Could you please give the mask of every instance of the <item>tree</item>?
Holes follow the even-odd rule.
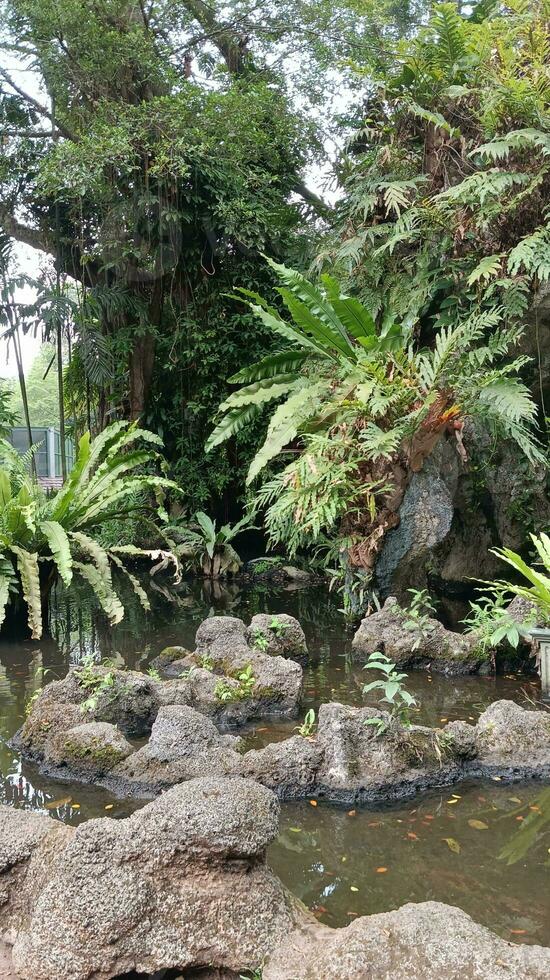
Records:
[[[52,345],[44,344],[35,357],[26,377],[26,387],[29,411],[33,427],[52,426],[59,428],[59,407],[57,383],[55,364],[55,349]],[[23,417],[21,394],[13,394],[12,403],[12,408],[16,415]]]
[[[0,159],[1,202],[0,223],[11,236],[55,255],[58,268],[82,283],[83,291],[97,302],[100,326],[122,383],[109,386],[109,411],[134,417],[163,412],[162,392],[154,377],[165,380],[177,357],[185,358],[185,334],[194,348],[197,335],[212,329],[206,321],[211,307],[217,309],[219,341],[228,323],[230,332],[247,328],[240,341],[244,349],[258,340],[252,321],[235,320],[220,296],[244,264],[256,285],[266,285],[260,250],[279,255],[309,244],[301,228],[327,213],[326,205],[303,185],[304,167],[322,147],[309,109],[333,77],[333,58],[348,56],[376,18],[372,10],[362,17],[351,0],[311,5],[303,0],[257,3],[245,0],[206,4],[203,0],[164,0],[148,6],[132,0],[110,0],[82,5],[78,0],[2,0],[2,47],[37,70],[45,98],[30,96],[7,69],[0,69],[3,143]],[[186,391],[180,415],[203,397],[193,384],[193,362],[174,381],[178,392]],[[220,383],[219,368],[205,380],[207,390]]]

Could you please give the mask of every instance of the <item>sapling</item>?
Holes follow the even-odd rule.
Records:
[[[375,651],[369,657],[364,669],[374,669],[382,672],[385,677],[365,685],[363,689],[363,695],[373,690],[379,690],[383,692],[379,699],[380,703],[387,704],[390,722],[396,722],[406,728],[411,728],[410,709],[417,706],[417,701],[406,689],[403,682],[409,675],[399,672],[395,663],[388,657],[380,651]],[[364,723],[377,727],[377,734],[381,734],[390,726],[383,718],[370,718]]]

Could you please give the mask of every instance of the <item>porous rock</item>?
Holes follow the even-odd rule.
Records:
[[[353,656],[356,660],[365,659],[376,650],[383,652],[400,667],[426,668],[449,675],[470,674],[489,671],[490,667],[490,652],[482,650],[475,635],[464,635],[448,630],[437,620],[429,618],[420,626],[415,625],[407,626],[411,619],[398,603],[394,596],[387,599],[382,609],[363,619],[352,641]]]
[[[540,775],[550,771],[550,712],[526,710],[514,702],[501,700],[491,704],[479,717],[476,727],[476,738],[480,762],[492,766],[504,775],[523,774],[526,770],[539,769]]]
[[[279,656],[300,661],[306,660],[308,655],[307,645],[305,635],[299,622],[294,617],[284,614],[274,616],[266,614],[257,614],[252,619],[246,633],[248,644],[253,650],[259,649],[264,653],[274,656]]]
[[[47,880],[32,900],[13,947],[13,965],[22,980],[103,980],[129,972],[151,973],[166,969],[197,969],[203,967],[237,972],[257,968],[299,920],[297,912],[279,880],[265,866],[265,851],[278,830],[278,804],[273,794],[253,781],[201,778],[173,788],[126,820],[94,819],[73,830],[62,851],[50,863]]]
[[[544,980],[550,975],[550,949],[509,943],[475,922],[462,910],[437,902],[428,902],[419,904],[408,904],[395,911],[357,918],[345,928],[333,929],[318,924],[305,926],[290,935],[285,943],[272,954],[262,972],[263,980],[376,980],[430,980],[442,977],[452,980]]]
[[[45,767],[52,775],[92,781],[100,778],[134,752],[133,746],[129,743],[116,726],[105,722],[88,722],[51,734],[46,741],[44,748]]]
[[[262,749],[249,751],[242,757],[241,770],[243,775],[255,779],[276,792],[280,799],[287,801],[302,799],[315,790],[317,774],[323,760],[323,750],[316,740],[305,738],[298,735],[279,742],[269,744]]]
[[[159,709],[148,743],[111,771],[106,785],[120,794],[153,795],[169,787],[202,775],[223,776],[240,772],[242,739],[229,735],[221,735],[211,720],[188,706],[170,705]]]

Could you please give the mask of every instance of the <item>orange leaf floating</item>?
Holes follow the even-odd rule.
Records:
[[[385,873],[389,870],[388,869],[387,867],[380,867],[376,868],[376,873],[380,874]]]
[[[349,811],[348,812],[348,816],[352,817],[356,815],[356,810],[354,809]]]
[[[510,929],[510,933],[516,935],[523,935],[527,933],[527,930],[523,929]]]
[[[518,821],[523,821],[524,819],[524,817],[520,815],[521,816],[517,816],[516,819]]]
[[[412,840],[417,840],[419,839],[417,835],[416,834],[412,832],[408,832],[407,835],[408,838]]]
[[[309,800],[310,805],[316,807],[318,804],[316,800]]]

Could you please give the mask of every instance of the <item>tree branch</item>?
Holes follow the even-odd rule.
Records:
[[[206,35],[215,45],[224,59],[231,74],[242,75],[246,68],[245,45],[245,39],[238,36],[228,27],[219,22],[211,5],[203,0],[183,0],[184,5],[192,16],[200,25]]]
[[[43,105],[22,89],[14,82],[9,74],[4,68],[0,67],[0,77],[22,98],[36,110],[39,114],[48,119],[53,123],[54,121],[51,113]],[[77,141],[76,136],[69,131],[61,124],[57,122],[56,124],[59,131],[64,136],[72,141]]]

